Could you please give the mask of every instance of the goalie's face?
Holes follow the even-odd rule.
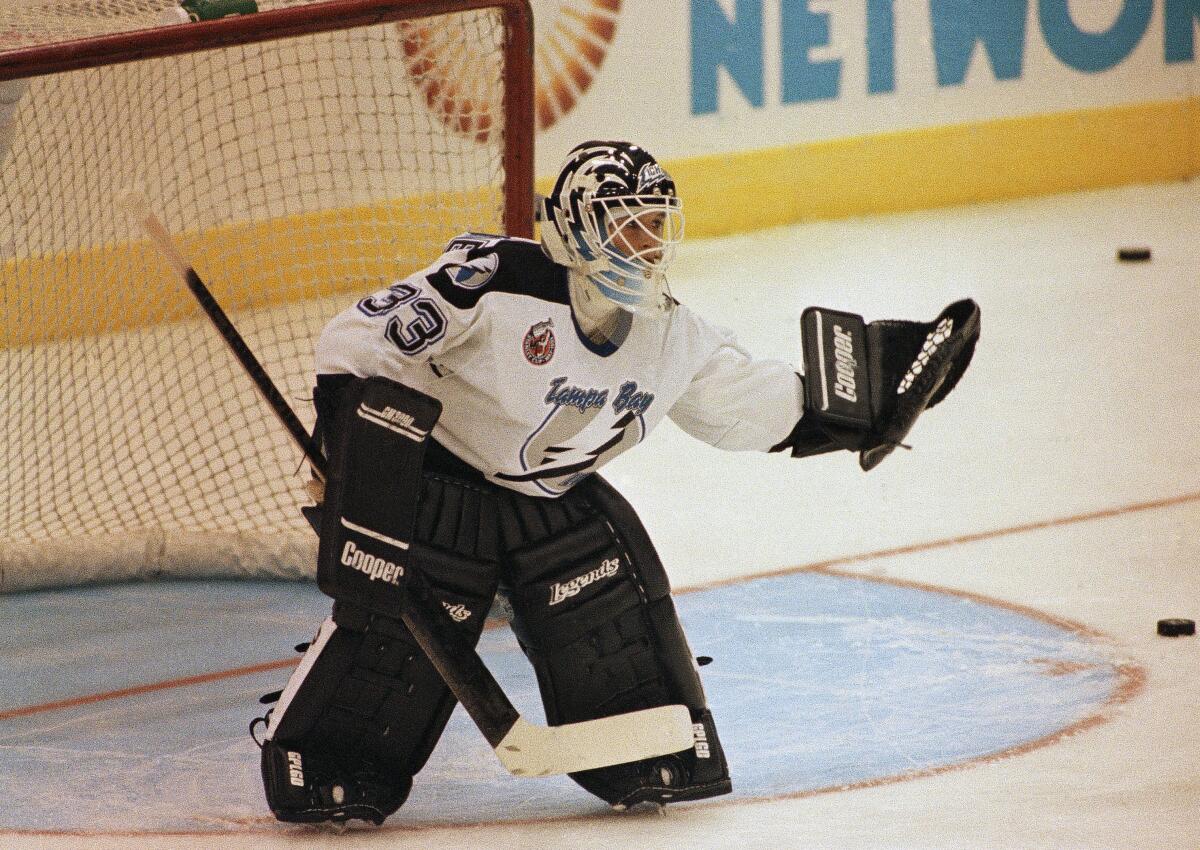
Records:
[[[669,304],[665,273],[683,236],[683,213],[678,199],[670,196],[627,196],[597,200],[594,218],[598,252],[606,261],[606,270],[593,279],[604,295],[627,310],[644,313],[660,312]]]
[[[682,213],[678,210],[669,211],[649,206],[641,212],[618,216],[609,216],[606,223],[607,235],[604,246],[614,248],[624,259],[649,271],[663,271],[673,257],[674,249],[682,237]]]

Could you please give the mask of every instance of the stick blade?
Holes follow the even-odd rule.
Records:
[[[684,705],[669,705],[584,722],[546,727],[531,724],[519,717],[515,724],[495,748],[498,757],[507,770],[515,776],[532,777],[570,773],[684,751],[694,746],[690,711]]]

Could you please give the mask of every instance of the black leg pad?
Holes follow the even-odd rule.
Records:
[[[354,603],[339,600],[280,697],[263,751],[263,777],[271,810],[282,820],[320,821],[352,818],[381,819],[403,803],[416,773],[424,766],[453,711],[454,697],[401,621],[379,615]],[[429,579],[444,608],[473,645],[478,640],[498,582],[494,564],[413,546],[413,569],[420,569]],[[295,786],[290,759],[300,762],[304,784]]]
[[[510,552],[514,630],[535,669],[549,723],[561,724],[676,703],[687,705],[693,716],[695,740],[693,748],[666,757],[572,774],[572,778],[590,792],[618,807],[645,802],[665,803],[718,795],[731,791],[727,767],[695,663],[674,608],[665,571],[639,520],[626,502],[596,475],[562,498],[584,500],[590,513],[570,528]]]

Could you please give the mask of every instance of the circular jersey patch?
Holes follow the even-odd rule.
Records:
[[[540,322],[530,327],[523,340],[523,353],[528,362],[534,365],[546,365],[553,357],[556,346],[552,320],[548,319],[544,322]]]

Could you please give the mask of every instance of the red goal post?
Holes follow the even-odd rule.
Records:
[[[152,575],[219,576],[309,575],[314,543],[297,510],[305,500],[299,454],[134,223],[126,221],[117,198],[133,183],[141,187],[308,427],[312,345],[324,322],[354,299],[428,263],[456,232],[475,230],[533,235],[533,20],[528,0],[342,0],[268,8],[255,14],[174,26],[154,26],[168,0],[112,0],[81,34],[75,20],[54,21],[55,5],[17,1],[0,26],[0,332],[0,391],[5,442],[0,452],[0,592]]]

